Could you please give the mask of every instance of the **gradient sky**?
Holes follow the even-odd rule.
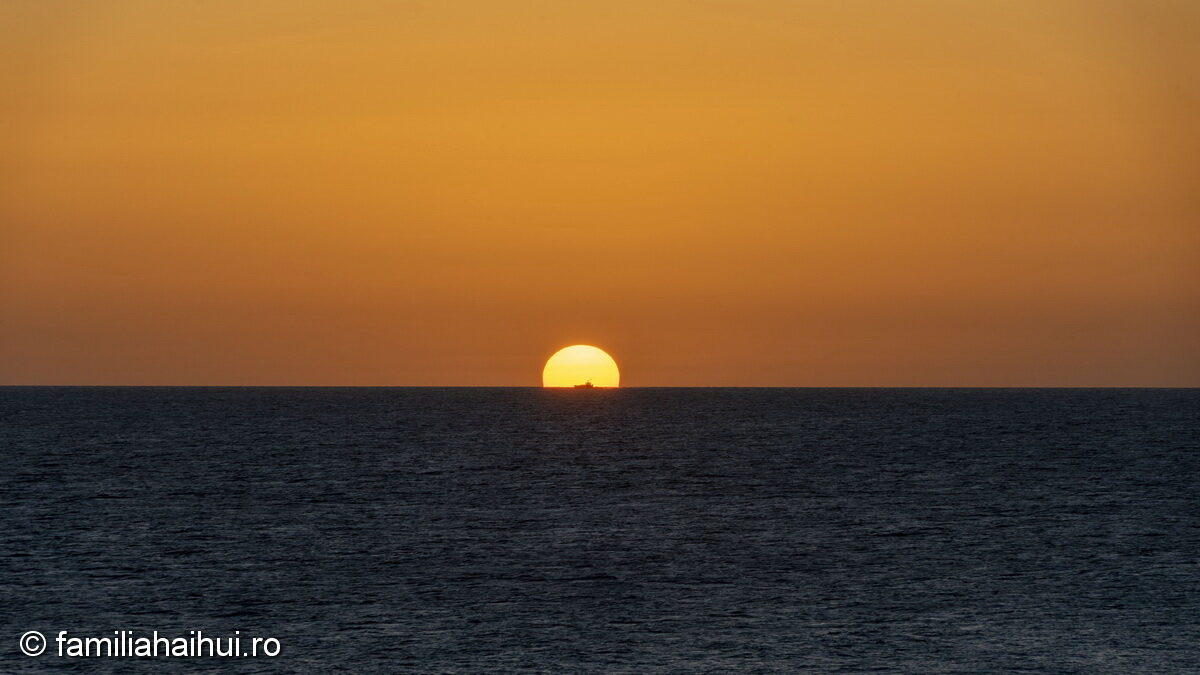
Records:
[[[1200,3],[1188,1],[866,2],[775,0],[309,2],[8,0],[0,9],[0,384],[276,384],[539,385],[543,360],[568,343],[594,343],[617,357],[624,385],[865,385],[1198,386],[1200,367]]]

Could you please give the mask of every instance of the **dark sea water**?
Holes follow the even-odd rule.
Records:
[[[314,388],[0,388],[0,672],[54,670],[301,672],[605,671],[628,672],[1199,672],[1200,655],[1200,390],[640,389],[615,390]],[[75,659],[21,655],[17,640],[26,630],[103,637],[118,629],[183,637],[190,631],[276,637],[283,649],[275,658]]]

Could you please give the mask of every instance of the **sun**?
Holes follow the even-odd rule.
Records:
[[[552,355],[546,363],[543,372],[543,387],[573,387],[589,383],[596,387],[610,387],[614,388],[619,386],[619,370],[614,359],[604,351],[596,347],[588,345],[573,345],[561,349]]]

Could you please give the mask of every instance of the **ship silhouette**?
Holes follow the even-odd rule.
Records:
[[[586,383],[574,385],[574,388],[589,389],[595,388],[595,385],[592,384],[590,380],[584,382]]]

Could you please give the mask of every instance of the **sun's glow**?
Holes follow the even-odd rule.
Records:
[[[559,350],[548,359],[543,370],[543,387],[572,387],[589,382],[596,387],[619,387],[619,371],[615,360],[608,354],[599,348],[588,345],[572,345]]]

